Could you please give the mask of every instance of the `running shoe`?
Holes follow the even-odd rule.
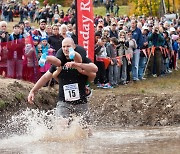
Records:
[[[106,83],[103,87],[103,89],[112,89],[113,87],[109,84],[111,83]]]

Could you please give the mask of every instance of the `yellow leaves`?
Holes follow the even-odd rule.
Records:
[[[158,15],[159,5],[160,7],[159,3],[160,5],[160,0],[132,0],[131,4],[130,2],[131,5],[134,4],[136,9],[134,9],[134,13],[137,15],[141,15],[145,14],[143,15],[148,15],[150,14],[150,10],[152,10],[153,15],[156,16]]]

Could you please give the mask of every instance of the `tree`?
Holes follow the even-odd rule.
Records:
[[[129,0],[129,5],[134,5],[134,8],[133,13],[136,15],[145,15],[150,16],[148,15],[159,16],[161,14],[162,14],[166,11],[161,12],[162,8],[164,10],[166,10],[166,7],[169,13],[172,12],[176,12],[178,9],[180,12],[180,1],[178,0]],[[165,1],[165,8],[163,5]],[[175,7],[178,6],[178,8]]]

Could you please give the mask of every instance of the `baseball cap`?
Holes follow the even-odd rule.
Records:
[[[106,16],[110,16],[110,13],[106,13]]]
[[[153,27],[153,24],[148,24],[148,27]]]
[[[30,22],[27,20],[23,22],[25,23],[25,24]]]
[[[171,27],[170,30],[172,32],[176,31],[174,27]]]
[[[123,19],[122,21],[121,19],[118,23],[119,25],[123,25],[124,23]]]
[[[42,22],[46,23],[46,20],[44,19],[40,19],[40,23],[44,23]]]
[[[142,29],[144,30],[148,30],[148,27],[147,26],[143,26]]]
[[[112,25],[117,25],[116,22],[112,22],[111,25],[114,26]]]
[[[104,27],[104,29],[102,30],[106,31],[110,31],[109,27]]]
[[[99,17],[98,22],[103,22],[103,20],[104,19],[100,18]]]

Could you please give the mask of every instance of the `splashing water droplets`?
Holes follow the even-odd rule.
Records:
[[[55,116],[55,109],[47,112],[43,111],[39,111],[38,109],[31,109],[27,108],[26,110],[22,112],[11,117],[11,119],[6,122],[6,126],[1,131],[3,135],[3,139],[1,139],[1,141],[0,148],[4,146],[5,147],[12,145],[16,145],[20,146],[34,142],[57,142],[72,141],[82,139],[88,137],[88,133],[87,130],[83,129],[81,125],[80,124],[80,118],[78,117],[73,118],[73,122],[69,126],[67,120]]]

